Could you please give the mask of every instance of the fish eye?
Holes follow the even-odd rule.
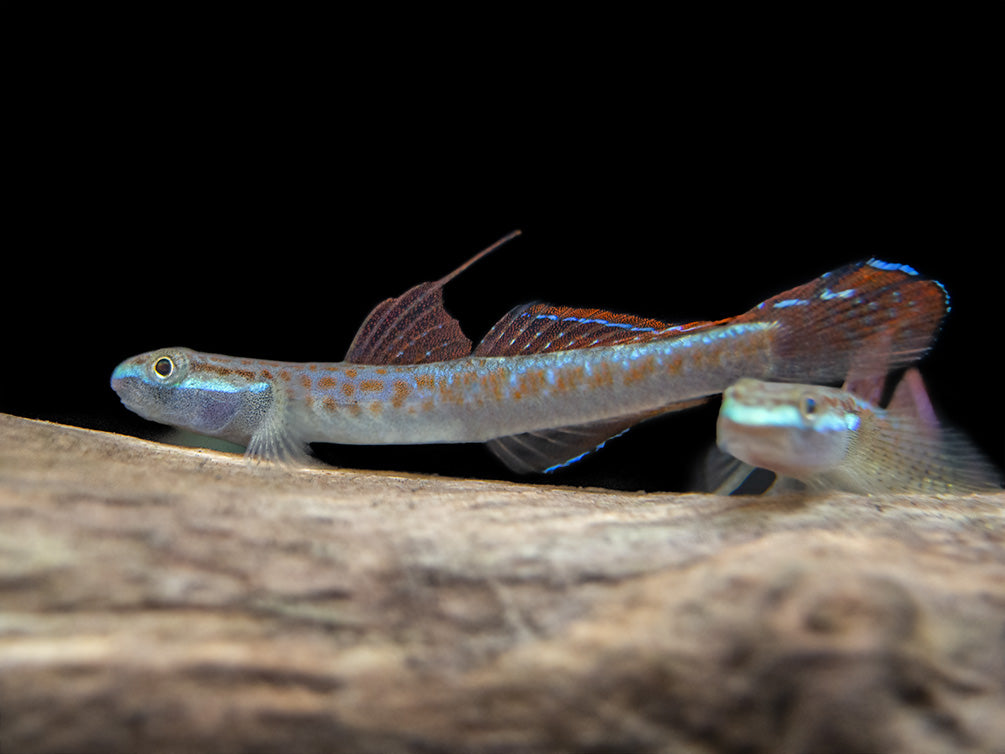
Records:
[[[152,368],[155,375],[162,379],[167,379],[175,372],[175,364],[168,356],[162,356],[155,361]]]
[[[815,399],[809,396],[803,398],[801,409],[803,415],[808,418],[812,418],[815,415],[817,407]]]

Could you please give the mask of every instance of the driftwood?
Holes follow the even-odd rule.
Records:
[[[330,469],[294,469],[249,465],[238,456],[158,445],[125,437],[0,416],[0,752],[414,752],[1005,752],[1005,493],[959,498],[822,496],[766,499],[664,494],[653,495]]]

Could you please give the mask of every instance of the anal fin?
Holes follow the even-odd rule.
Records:
[[[492,439],[487,444],[490,451],[515,473],[550,473],[573,464],[591,453],[601,449],[609,441],[621,435],[638,423],[662,414],[681,410],[705,403],[706,398],[671,405],[658,410],[575,425],[551,428]]]

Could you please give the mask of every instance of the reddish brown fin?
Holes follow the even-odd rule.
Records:
[[[948,308],[948,297],[944,288],[936,281],[922,277],[910,267],[870,259],[832,272],[769,299],[750,311],[733,319],[734,323],[766,322],[776,324],[780,329],[774,350],[776,379],[823,383],[843,380],[852,367],[864,374],[877,374],[909,364],[922,356],[933,343]]]
[[[565,307],[536,303],[517,306],[496,323],[475,349],[474,354],[478,356],[494,356],[537,353],[614,345],[632,342],[644,342],[663,338],[699,328],[712,326],[719,323],[698,322],[681,325],[672,325],[662,321],[602,310]]]
[[[471,342],[463,333],[458,322],[445,310],[442,295],[443,286],[475,262],[508,241],[519,235],[521,231],[514,231],[476,255],[447,275],[437,281],[420,283],[399,296],[385,300],[376,306],[362,323],[345,357],[345,361],[360,364],[413,364],[454,359],[466,356],[471,352]]]

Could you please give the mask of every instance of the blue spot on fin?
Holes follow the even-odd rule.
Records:
[[[908,265],[895,263],[885,262],[876,258],[872,258],[867,261],[868,265],[877,269],[888,271],[900,271],[913,276],[920,275],[916,270]]]

